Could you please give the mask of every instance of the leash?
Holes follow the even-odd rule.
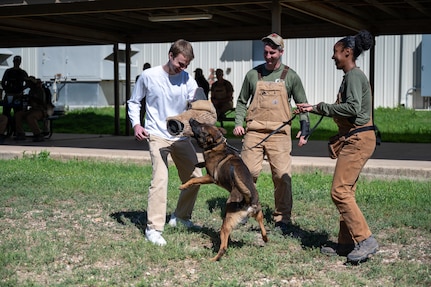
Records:
[[[292,118],[285,122],[275,130],[272,132],[257,144],[249,149],[255,148],[256,147],[260,145],[264,142],[270,137],[281,129],[288,124],[290,124],[297,115],[298,114],[294,114],[294,115]],[[306,137],[305,135],[305,140],[308,140],[311,135],[316,129],[319,125],[323,119],[324,116],[322,115],[318,121],[310,130],[309,134]]]
[[[210,150],[222,144],[223,143],[225,143],[227,148],[234,151],[238,153],[240,153],[240,150],[233,146],[228,143],[227,144],[227,139],[224,137],[222,136],[217,139],[217,140],[218,142],[202,150],[206,151],[209,150]],[[218,141],[220,139],[222,140]]]
[[[250,148],[248,149],[250,149],[254,148],[258,146],[264,142],[270,137],[279,131],[285,126],[289,124],[291,124],[292,120],[298,115],[296,114],[294,114],[289,120],[285,122],[276,129],[273,131],[267,136],[254,146]]]
[[[307,140],[316,129],[323,119],[324,116],[322,114],[320,118],[318,121],[312,128],[309,133],[305,138]]]
[[[279,131],[285,126],[289,124],[294,120],[297,115],[298,114],[294,114],[289,120],[285,122],[281,125],[275,130],[273,131],[267,136],[254,146],[248,149],[251,149],[256,147],[260,145],[264,142],[270,137]],[[309,133],[305,138],[307,141],[311,135],[317,128],[322,121],[324,116],[322,115],[316,124],[311,128]],[[226,144],[228,148],[237,152],[238,153],[240,153],[240,150],[239,150],[235,147],[227,143],[227,141],[226,140]]]
[[[226,142],[226,144],[227,148],[228,148],[238,153],[240,153],[240,150],[239,150],[235,147]]]

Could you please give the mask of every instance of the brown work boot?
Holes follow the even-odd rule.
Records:
[[[355,245],[353,244],[341,244],[331,243],[321,247],[321,253],[325,255],[332,256],[346,256],[353,250],[354,250]]]

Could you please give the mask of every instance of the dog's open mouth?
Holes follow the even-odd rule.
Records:
[[[189,121],[190,126],[193,133],[192,137],[193,135],[195,138],[198,134],[199,136],[200,130],[199,131],[201,124],[202,123],[200,123],[194,119],[192,117]]]

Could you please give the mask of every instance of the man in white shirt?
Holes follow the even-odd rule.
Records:
[[[168,179],[168,165],[167,158],[169,153],[177,168],[179,177],[183,183],[192,177],[198,177],[202,175],[201,170],[195,167],[198,162],[196,151],[189,138],[172,136],[167,129],[166,118],[180,114],[186,110],[188,103],[192,101],[196,90],[198,86],[195,80],[185,70],[194,58],[193,48],[188,41],[181,39],[173,43],[168,53],[169,59],[166,64],[144,70],[135,85],[132,96],[128,103],[128,112],[134,131],[135,138],[140,141],[145,140],[149,141],[149,149],[153,168],[151,184],[149,188],[148,198],[146,238],[154,244],[162,246],[167,243],[162,236],[166,215]],[[193,208],[198,194],[199,186],[193,186],[184,190],[180,194],[175,212],[171,214],[169,224],[175,227],[178,221],[188,227],[194,227],[190,220]],[[145,105],[146,111],[144,128],[140,123],[141,100]]]

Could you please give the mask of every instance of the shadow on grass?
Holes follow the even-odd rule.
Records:
[[[272,224],[271,230],[273,231],[282,233],[282,235],[286,237],[290,237],[298,239],[301,241],[301,245],[304,249],[309,248],[317,248],[321,246],[328,241],[329,235],[327,232],[317,232],[301,228],[301,226],[297,224],[288,225],[288,228],[285,230],[279,230],[273,227],[276,224],[273,220],[273,213],[272,215],[273,210],[268,206],[262,206],[264,217],[267,222]]]
[[[119,223],[123,225],[125,225],[128,223],[124,220],[126,219],[128,220],[135,225],[138,230],[143,234],[145,234],[145,231],[147,223],[147,212],[145,211],[121,211],[119,212],[112,213],[111,212],[110,217],[114,219]]]
[[[212,251],[214,255],[218,253],[221,244],[220,235],[219,231],[217,231],[213,228],[211,228],[203,226],[201,229],[194,231],[199,233],[204,234],[210,238],[211,240]],[[240,248],[244,246],[244,242],[240,241],[232,241],[230,237],[229,236],[228,244],[228,248],[232,247],[236,248]],[[209,249],[211,248],[207,247],[205,247]]]
[[[220,217],[224,219],[226,212],[226,204],[227,198],[223,197],[217,197],[207,201],[208,208],[211,214],[217,209],[220,209]],[[203,226],[200,232],[206,235],[211,238],[213,253],[218,253],[221,244],[220,237],[220,232],[215,230],[214,228],[210,228]],[[240,248],[245,244],[241,241],[232,241],[230,236],[228,242],[228,247],[233,247]]]
[[[293,224],[288,227],[288,229],[283,231],[283,235],[286,237],[290,237],[298,239],[301,241],[301,245],[304,249],[311,248],[317,248],[328,242],[329,235],[325,232],[318,232],[302,229],[299,225]],[[126,225],[129,220],[144,235],[147,223],[147,211],[118,211],[110,214],[110,217],[114,219],[121,224]],[[201,229],[192,229],[193,232],[201,233],[206,235],[211,239],[213,252],[217,253],[220,247],[220,236],[219,231],[213,228],[203,226]],[[217,197],[207,201],[208,209],[212,214],[216,209],[220,209],[220,217],[224,218],[226,210],[226,202],[227,198],[221,197]],[[272,210],[269,206],[262,207],[266,223],[272,225],[271,227],[266,226],[268,233],[275,232],[281,232],[273,227]],[[228,246],[232,247],[241,248],[245,244],[241,241],[233,241],[229,238]],[[248,231],[260,232],[259,227],[250,227]],[[168,214],[166,217],[166,223],[170,219]]]
[[[319,232],[307,230],[300,227],[301,225],[293,224],[288,227],[287,232],[283,232],[284,236],[298,239],[301,241],[301,245],[303,249],[314,248],[319,248],[326,243],[329,239],[329,234],[326,232]]]
[[[325,244],[329,239],[329,234],[326,232],[318,232],[301,228],[301,226],[296,224],[289,225],[287,229],[282,231],[275,228],[272,216],[272,209],[268,206],[262,206],[262,209],[266,223],[271,225],[271,227],[266,226],[268,233],[273,232],[282,232],[283,236],[295,238],[300,240],[302,248],[306,249],[311,248],[318,248]],[[220,216],[224,219],[226,206],[226,198],[218,197],[207,201],[209,211],[213,213],[215,209],[220,208]],[[211,228],[202,228],[200,232],[204,233],[211,238],[213,245],[214,251],[217,252],[219,248],[220,244],[219,232]],[[229,246],[235,246],[239,247],[243,246],[243,243],[236,241],[234,242],[229,239]],[[251,230],[260,232],[260,229],[258,227],[249,229]]]

